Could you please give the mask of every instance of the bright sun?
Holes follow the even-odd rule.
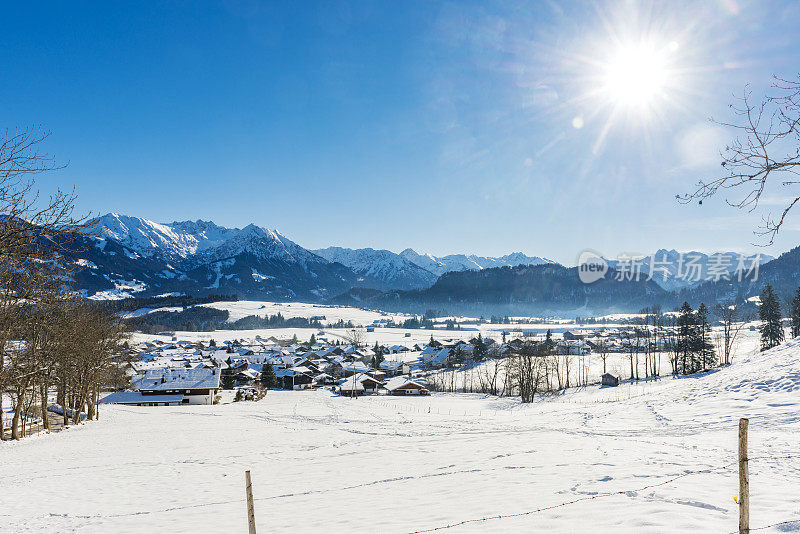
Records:
[[[668,68],[666,60],[666,54],[649,45],[641,44],[621,47],[604,66],[604,91],[610,99],[619,105],[634,108],[646,108],[652,106],[655,101],[663,96],[664,91],[668,83]]]

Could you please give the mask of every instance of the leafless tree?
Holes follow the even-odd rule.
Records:
[[[499,358],[499,347],[493,345],[488,348],[488,359],[478,366],[478,379],[480,392],[485,394],[496,395],[500,395],[499,381],[503,368],[503,363]]]
[[[704,200],[717,194],[721,189],[738,191],[739,197],[733,200],[725,199],[728,204],[737,208],[753,211],[757,208],[764,192],[773,180],[781,180],[781,186],[792,188],[797,185],[800,172],[800,76],[796,81],[775,77],[769,92],[758,104],[754,102],[749,85],[731,106],[735,119],[731,122],[713,121],[732,130],[736,136],[721,154],[723,171],[722,176],[708,180],[701,180],[693,192],[676,196],[680,201],[688,203],[697,200],[701,205]],[[763,218],[762,227],[754,233],[765,238],[768,244],[772,244],[788,214],[800,199],[796,192],[791,192],[784,208],[776,218],[769,214]]]
[[[603,366],[603,374],[606,374],[607,370],[608,346],[608,343],[604,338],[599,338],[597,344],[597,350],[602,362]]]
[[[343,341],[348,345],[352,345],[355,349],[359,349],[364,345],[366,336],[365,335],[365,330],[361,327],[356,327],[358,328],[353,328],[345,333],[342,337]]]
[[[720,319],[722,329],[717,338],[717,343],[721,357],[721,365],[727,365],[731,364],[734,356],[736,340],[739,334],[746,322],[740,315],[740,309],[736,304],[730,303],[725,304],[719,304],[714,308]]]

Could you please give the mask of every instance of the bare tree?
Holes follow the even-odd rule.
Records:
[[[480,393],[495,395],[500,395],[499,384],[500,375],[503,369],[503,362],[499,359],[501,355],[499,346],[495,344],[489,347],[487,351],[488,359],[478,367],[478,376]]]
[[[739,307],[735,304],[729,303],[727,304],[718,304],[715,309],[722,325],[722,330],[717,337],[717,344],[720,350],[722,365],[731,365],[735,350],[736,339],[746,322],[740,315]]]
[[[42,198],[35,186],[34,178],[37,174],[62,168],[51,156],[42,152],[40,147],[49,134],[40,128],[27,128],[0,133],[0,393],[10,393],[14,403],[14,416],[12,420],[12,438],[18,439],[25,435],[27,419],[40,415],[46,429],[48,394],[51,386],[57,384],[66,424],[68,407],[73,407],[79,413],[86,406],[95,405],[105,377],[119,372],[119,346],[117,342],[122,331],[116,317],[92,307],[69,289],[69,257],[79,236],[87,231],[91,223],[86,216],[76,216],[74,212],[75,194],[57,191],[47,198]],[[0,394],[0,414],[4,397]]]
[[[697,200],[701,205],[703,200],[713,196],[721,189],[743,191],[736,200],[725,199],[730,206],[751,211],[757,208],[764,192],[774,176],[782,181],[781,186],[794,186],[798,184],[797,177],[800,173],[800,80],[788,80],[775,77],[770,92],[758,104],[754,103],[751,90],[747,86],[736,103],[731,105],[736,119],[732,122],[713,121],[732,130],[737,135],[721,154],[724,174],[717,178],[700,181],[693,192],[676,196],[680,201],[688,203]],[[755,232],[772,244],[790,211],[800,200],[795,191],[787,201],[785,207],[776,219],[769,215],[764,217],[761,229]]]
[[[609,354],[608,347],[608,343],[604,338],[599,338],[597,344],[597,350],[601,359],[603,366],[603,374],[606,374],[607,370],[607,359]]]

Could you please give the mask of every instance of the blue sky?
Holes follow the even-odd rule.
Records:
[[[770,75],[797,76],[800,60],[797,4],[722,0],[702,3],[652,2],[297,2],[51,3],[7,5],[0,26],[2,124],[8,128],[40,123],[53,132],[46,146],[68,169],[38,178],[43,190],[77,187],[80,208],[100,214],[113,211],[163,222],[202,218],[233,227],[255,223],[276,229],[309,249],[330,245],[415,250],[437,254],[468,252],[494,256],[518,250],[572,264],[580,250],[590,247],[610,256],[623,252],[647,253],[662,247],[684,250],[757,250],[752,232],[765,212],[779,208],[788,191],[768,191],[762,209],[749,215],[726,206],[722,198],[689,207],[674,200],[700,178],[718,174],[717,152],[732,136],[707,118],[728,119],[731,98],[749,82],[757,94],[770,84]],[[634,52],[652,46],[660,52],[657,95],[636,106],[622,100],[639,94],[609,94],[609,70],[623,51]],[[781,252],[800,242],[800,220],[794,218],[767,253]]]

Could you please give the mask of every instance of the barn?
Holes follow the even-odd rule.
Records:
[[[403,376],[398,376],[389,380],[385,386],[390,395],[428,395],[430,392],[425,386],[420,383]]]
[[[601,382],[603,386],[609,386],[614,387],[618,386],[619,382],[619,378],[614,375],[610,373],[604,373],[601,378]]]

